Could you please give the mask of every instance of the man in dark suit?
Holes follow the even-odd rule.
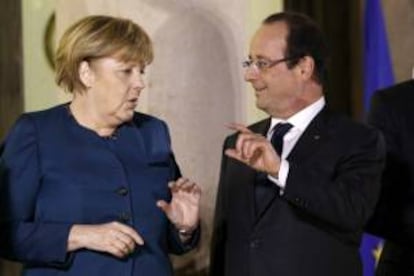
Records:
[[[386,240],[376,272],[377,276],[407,276],[414,275],[414,142],[414,112],[413,108],[414,98],[414,80],[410,80],[383,90],[377,91],[372,98],[372,106],[369,116],[369,122],[383,132],[386,141],[387,155],[386,164],[382,180],[382,188],[379,201],[374,214],[368,225],[366,230],[385,238]]]
[[[385,155],[384,143],[377,131],[330,112],[326,106],[323,94],[323,85],[326,57],[325,45],[319,27],[308,17],[294,13],[285,12],[272,15],[265,19],[251,41],[249,58],[245,63],[245,79],[254,87],[257,107],[269,114],[269,118],[247,127],[235,124],[231,127],[238,132],[225,140],[217,200],[212,243],[210,276],[265,276],[269,275],[294,276],[310,275],[321,276],[362,276],[362,268],[358,250],[363,227],[374,209],[380,188],[379,180]]]

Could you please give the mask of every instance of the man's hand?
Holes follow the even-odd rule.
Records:
[[[231,124],[228,128],[240,132],[234,149],[227,149],[225,152],[226,155],[243,163],[258,171],[264,172],[272,176],[277,177],[280,166],[280,158],[270,142],[262,135],[253,132],[245,126],[240,124]]]

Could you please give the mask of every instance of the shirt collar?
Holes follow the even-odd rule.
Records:
[[[287,122],[293,125],[293,128],[295,128],[303,132],[316,115],[322,110],[326,103],[325,102],[325,98],[322,96],[316,101],[315,102],[296,113],[292,116],[285,120],[283,119],[272,117],[271,120],[271,125],[269,129],[269,132],[273,129],[276,124],[281,123],[285,123]]]

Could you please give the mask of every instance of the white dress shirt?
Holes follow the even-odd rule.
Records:
[[[280,187],[280,193],[283,194],[284,189],[286,185],[286,181],[288,176],[289,170],[289,163],[286,158],[292,150],[299,139],[310,123],[318,113],[322,110],[325,105],[325,99],[322,95],[322,97],[312,104],[303,109],[286,120],[281,119],[272,117],[271,120],[271,124],[267,134],[267,139],[270,140],[272,136],[274,126],[279,123],[289,123],[293,126],[285,135],[283,139],[283,149],[281,158],[281,162],[277,178],[268,175],[268,178],[273,182]]]

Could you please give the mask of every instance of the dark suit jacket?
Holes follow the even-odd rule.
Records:
[[[380,275],[414,275],[414,141],[414,81],[410,80],[383,90],[377,91],[372,98],[372,106],[369,116],[369,122],[382,131],[386,141],[387,151],[386,165],[382,180],[382,189],[379,201],[374,214],[367,227],[368,231],[387,239],[380,262],[379,269],[394,269],[392,273]],[[382,268],[385,263],[395,268]]]
[[[327,276],[357,276],[362,274],[360,258],[358,250],[363,226],[374,208],[379,190],[379,179],[383,165],[384,151],[383,141],[376,130],[353,122],[348,119],[334,115],[324,108],[313,120],[303,134],[288,157],[290,169],[283,195],[275,198],[267,210],[257,219],[254,214],[254,181],[256,172],[245,165],[233,159],[223,156],[215,216],[211,255],[211,268],[210,275],[241,276],[300,276],[304,275]],[[265,134],[270,125],[270,118],[255,124],[250,127],[254,132]],[[226,139],[224,149],[234,146],[237,136],[233,135]]]
[[[156,275],[163,276],[173,274],[167,253],[182,253],[190,249],[195,243],[181,244],[176,231],[164,214],[155,204],[158,199],[169,200],[171,195],[167,183],[180,175],[171,150],[168,130],[164,122],[148,115],[136,113],[132,122],[119,127],[115,136],[109,139],[100,137],[94,132],[79,125],[71,115],[64,104],[48,110],[25,114],[21,116],[7,137],[1,159],[0,209],[0,254],[5,257],[24,262],[25,275],[91,275]],[[80,250],[68,255],[66,251],[68,235],[72,224],[97,224],[111,222],[120,221],[134,228],[144,239],[145,245],[138,247],[135,252],[122,260],[111,255],[89,250]]]

